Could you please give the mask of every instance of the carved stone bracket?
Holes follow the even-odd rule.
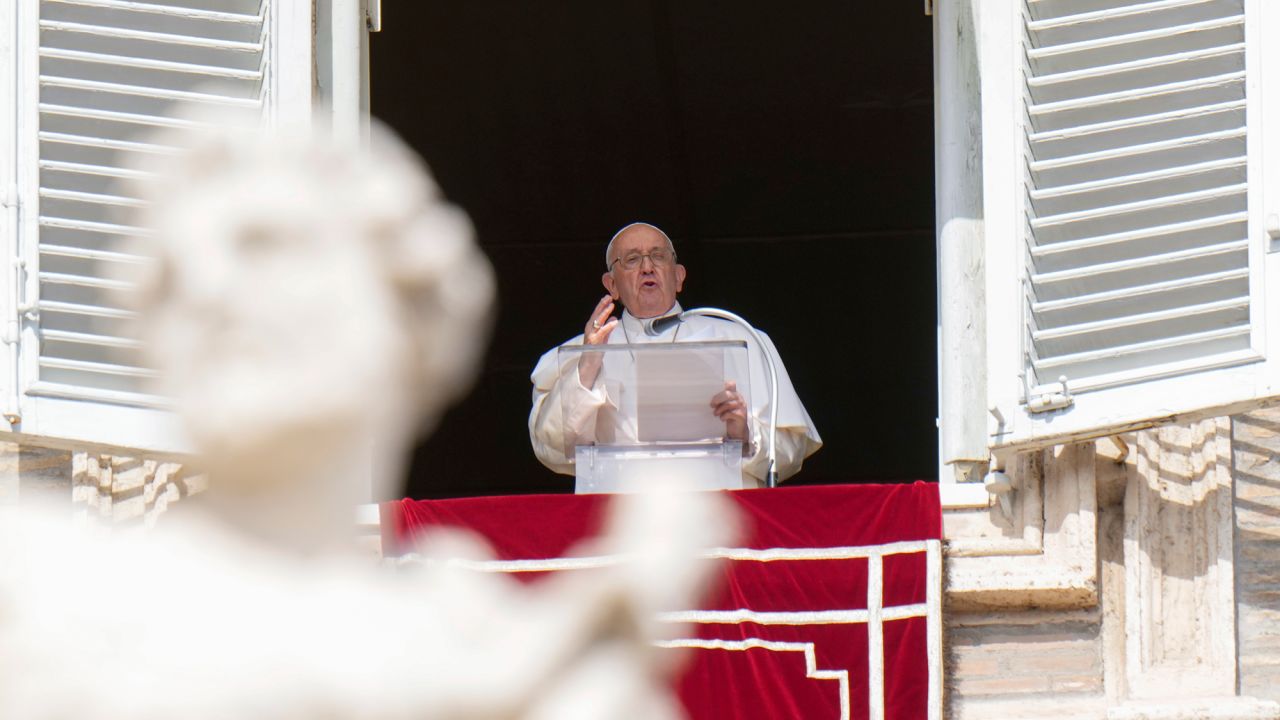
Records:
[[[1125,501],[1126,679],[1129,697],[1166,700],[1176,697],[1231,696],[1235,694],[1235,616],[1233,586],[1232,532],[1233,528],[1230,426],[1229,418],[1217,418],[1181,426],[1170,426],[1137,433],[1136,472],[1128,484]]]
[[[973,510],[949,510],[944,516],[944,530],[947,541],[947,595],[950,610],[969,610],[1030,607],[1083,608],[1097,604],[1097,578],[1095,449],[1093,443],[1082,443],[1021,455],[1009,470],[1014,486],[1012,524],[995,507]]]
[[[1196,718],[1231,720],[1275,720],[1280,717],[1280,704],[1238,694],[1234,548],[1233,473],[1231,419],[1220,417],[1189,424],[1147,430],[1137,433],[1133,471],[1128,474],[1124,503],[1123,562],[1123,658],[1111,658],[1123,668],[1115,690],[1120,702],[1108,708],[1107,720],[1189,720]]]
[[[189,476],[181,464],[80,452],[71,453],[72,500],[79,515],[119,522],[140,520],[149,527],[172,503],[204,489],[206,482],[204,476]]]

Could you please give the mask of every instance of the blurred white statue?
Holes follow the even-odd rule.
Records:
[[[374,132],[368,151],[297,136],[225,133],[202,137],[178,163],[160,169],[162,195],[141,223],[157,232],[148,254],[159,259],[141,282],[145,345],[166,380],[160,394],[180,398],[187,430],[219,484],[210,501],[243,503],[229,515],[302,548],[341,538],[331,531],[349,520],[354,504],[368,501],[370,474],[373,498],[395,495],[407,445],[433,423],[446,404],[468,390],[490,330],[493,281],[489,265],[475,246],[467,217],[444,201],[418,158],[387,131]],[[277,509],[284,501],[296,506],[284,518]],[[162,144],[176,145],[190,137],[179,135]]]
[[[380,131],[367,152],[302,138],[211,134],[160,181],[149,223],[156,231],[154,268],[142,284],[147,317],[145,337],[211,477],[209,490],[150,533],[95,533],[34,512],[0,529],[0,718],[361,718],[581,720],[679,717],[663,679],[673,653],[653,646],[658,611],[688,608],[704,583],[709,564],[696,559],[699,549],[729,542],[731,522],[715,494],[650,494],[619,498],[606,536],[581,552],[628,560],[597,571],[574,571],[525,587],[502,575],[474,572],[442,560],[393,572],[347,552],[360,475],[389,495],[409,443],[473,378],[490,322],[493,279],[461,213],[448,206],[411,152]],[[449,533],[421,549],[424,557],[485,559],[488,551],[472,537]]]

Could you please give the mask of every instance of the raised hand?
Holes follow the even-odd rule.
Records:
[[[620,320],[611,316],[615,306],[611,295],[605,295],[597,304],[584,329],[583,340],[585,345],[605,344]],[[583,353],[578,366],[579,380],[584,387],[590,388],[594,385],[602,365],[603,356],[599,353]]]

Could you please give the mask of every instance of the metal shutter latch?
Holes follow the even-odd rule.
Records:
[[[1031,388],[1027,387],[1027,410],[1032,413],[1043,413],[1066,408],[1074,405],[1074,399],[1068,387],[1068,380],[1066,376],[1061,376],[1057,383],[1043,386],[1039,392],[1033,393]]]

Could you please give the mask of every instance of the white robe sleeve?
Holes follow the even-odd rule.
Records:
[[[542,356],[531,377],[533,384],[532,407],[529,418],[529,430],[532,447],[538,460],[555,472],[570,475],[575,475],[572,449],[579,444],[590,444],[596,441],[596,422],[600,409],[610,403],[599,377],[593,388],[585,388],[578,379],[577,358],[565,361],[564,367],[559,367],[559,348],[554,348]],[[565,344],[581,344],[580,336]]]

